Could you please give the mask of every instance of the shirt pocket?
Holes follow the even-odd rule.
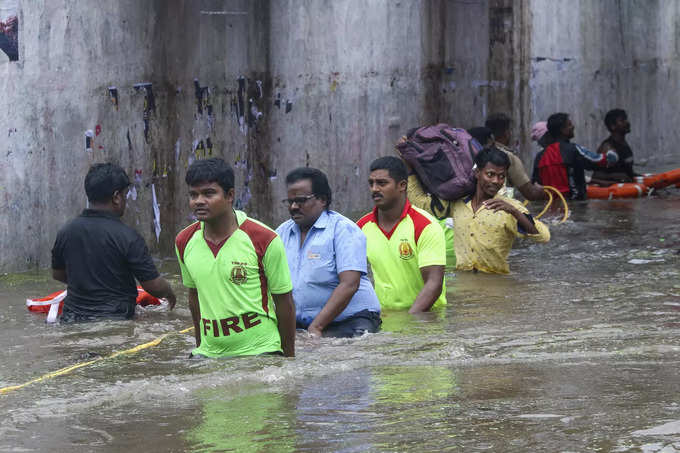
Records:
[[[306,271],[305,280],[310,283],[337,283],[338,279],[335,258],[335,253],[332,244],[316,244],[312,243],[303,256]]]

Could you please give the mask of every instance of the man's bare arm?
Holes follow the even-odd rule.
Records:
[[[424,281],[424,285],[415,300],[412,306],[409,310],[410,315],[411,314],[428,311],[436,301],[440,295],[443,287],[444,271],[444,265],[433,265],[420,268],[420,271]]]
[[[272,294],[275,305],[276,314],[278,322],[278,329],[281,340],[281,344],[284,356],[291,357],[295,357],[295,305],[292,296],[292,292],[288,292],[283,294]]]
[[[176,297],[169,284],[165,279],[160,276],[154,279],[142,282],[140,284],[142,288],[153,296],[159,298],[164,298],[168,300],[171,311],[176,305]]]
[[[542,185],[536,183],[528,182],[518,188],[522,195],[528,200],[534,201],[547,199],[548,197],[544,190]]]
[[[52,269],[52,278],[63,283],[67,283],[67,276],[66,269]]]
[[[201,319],[199,302],[197,290],[194,288],[189,288],[188,295],[188,303],[191,314],[194,327],[194,332],[196,343],[196,347],[199,347],[201,343],[200,326],[200,317]]]
[[[357,271],[343,271],[338,274],[339,281],[338,285],[334,290],[322,309],[309,326],[308,330],[310,334],[321,336],[323,329],[337,317],[347,306],[358,289],[360,284],[361,272]]]

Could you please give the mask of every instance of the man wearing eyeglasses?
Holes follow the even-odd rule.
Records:
[[[311,335],[333,337],[352,337],[368,332],[378,332],[381,323],[380,305],[375,292],[367,276],[366,238],[355,223],[329,208],[333,196],[326,175],[316,168],[299,168],[289,173],[286,178],[288,198],[282,201],[288,207],[291,218],[276,229],[283,242],[293,280],[293,296],[296,307],[296,324],[298,328],[306,329]]]

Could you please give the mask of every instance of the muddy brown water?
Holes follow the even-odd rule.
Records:
[[[671,191],[655,199],[592,202],[575,204],[569,222],[551,226],[552,241],[545,245],[519,242],[510,257],[512,275],[504,276],[448,272],[448,306],[446,310],[418,317],[396,312],[385,313],[383,332],[352,340],[312,339],[298,333],[297,358],[262,357],[213,360],[188,360],[194,337],[177,332],[191,324],[184,293],[174,313],[162,307],[138,309],[136,321],[49,326],[25,308],[25,298],[42,296],[60,288],[45,272],[0,276],[0,387],[19,384],[57,369],[141,344],[171,332],[161,344],[132,355],[107,360],[0,396],[0,451],[131,451],[474,451],[680,451],[680,222],[680,194]],[[160,267],[179,290],[176,262],[164,261]]]

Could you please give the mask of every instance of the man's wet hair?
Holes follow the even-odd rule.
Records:
[[[483,148],[475,157],[475,163],[477,167],[480,171],[489,163],[500,167],[509,168],[510,164],[511,164],[510,159],[507,154],[494,146]]]
[[[510,129],[511,121],[510,117],[504,113],[493,113],[487,117],[485,123],[485,127],[489,128],[495,137],[501,137],[506,131]]]
[[[406,167],[402,160],[394,156],[384,156],[373,161],[370,166],[370,172],[378,170],[387,170],[390,178],[394,179],[397,183],[403,180],[408,180],[408,172]]]
[[[547,128],[549,132],[553,138],[557,138],[561,137],[561,130],[566,124],[569,119],[569,115],[566,113],[559,112],[561,113],[555,113],[550,116],[547,121]]]
[[[210,158],[208,159],[202,159],[194,161],[188,168],[185,178],[185,182],[190,186],[194,186],[203,183],[210,183],[215,182],[219,184],[225,193],[234,187],[234,173],[232,168],[221,158]]]
[[[611,110],[607,112],[604,118],[604,124],[609,131],[615,124],[618,119],[627,119],[627,112],[622,109],[617,108]]]
[[[125,171],[118,165],[111,163],[99,163],[91,166],[85,178],[84,185],[85,190],[88,200],[93,203],[102,203],[110,201],[116,191],[121,191],[127,188],[130,184],[129,178]]]
[[[307,179],[311,181],[312,191],[317,198],[323,198],[326,202],[326,210],[328,210],[332,200],[332,192],[328,182],[327,176],[319,169],[307,167],[300,167],[289,172],[286,177],[286,184],[289,185],[293,184],[301,180]]]
[[[493,133],[491,129],[487,127],[483,126],[474,127],[467,130],[469,134],[479,142],[482,146],[486,146],[489,140],[489,139],[493,139]]]

